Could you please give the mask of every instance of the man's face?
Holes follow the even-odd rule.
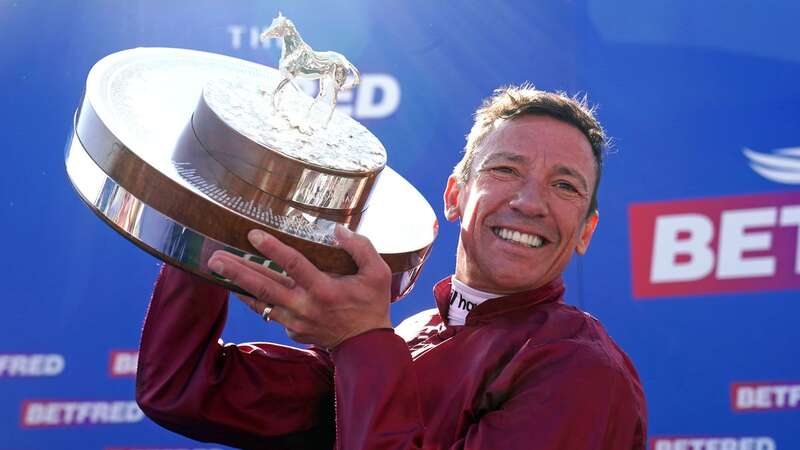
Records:
[[[582,255],[586,251],[597,222],[597,214],[587,215],[596,177],[595,164],[590,144],[584,135],[574,126],[547,116],[527,115],[505,121],[487,136],[475,153],[469,181],[462,185],[451,176],[444,196],[447,220],[462,220],[456,268],[456,278],[474,288],[495,293],[514,293],[542,286],[562,274],[574,251]]]

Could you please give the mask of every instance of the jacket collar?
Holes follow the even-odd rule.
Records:
[[[560,276],[545,285],[534,289],[487,300],[470,311],[466,319],[466,325],[471,325],[492,320],[492,318],[522,311],[543,304],[563,301],[564,285]],[[451,285],[451,277],[448,276],[437,283],[433,288],[433,292],[441,318],[446,325],[450,305]]]

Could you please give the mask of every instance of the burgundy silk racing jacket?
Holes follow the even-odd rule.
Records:
[[[438,308],[414,315],[395,329],[374,330],[346,340],[330,353],[317,349],[303,350],[270,343],[223,344],[219,339],[226,320],[228,292],[176,268],[165,265],[158,279],[143,328],[136,385],[136,400],[147,415],[162,426],[192,438],[245,448],[359,450],[363,449],[602,450],[645,449],[646,409],[642,388],[633,365],[594,318],[562,302],[564,288],[560,278],[539,289],[485,301],[470,312],[464,326],[447,326],[443,321],[449,307],[450,278],[441,281],[433,288]]]

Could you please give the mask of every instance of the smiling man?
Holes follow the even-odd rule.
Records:
[[[561,275],[573,254],[586,252],[598,221],[596,194],[605,142],[603,130],[583,102],[524,86],[499,89],[477,112],[463,158],[449,178],[444,196],[446,217],[461,224],[454,274],[433,287],[437,309],[420,312],[392,330],[389,318],[390,271],[368,240],[344,229],[337,230],[342,247],[352,255],[360,270],[354,276],[338,277],[320,272],[297,252],[264,233],[252,231],[248,238],[265,255],[287,269],[286,277],[229,254],[216,253],[209,264],[258,298],[243,298],[257,313],[284,326],[293,340],[314,345],[308,351],[263,343],[224,346],[217,341],[225,322],[227,292],[171,267],[163,270],[156,287],[143,332],[137,380],[137,400],[149,416],[166,427],[195,438],[250,448],[425,449],[645,449],[646,409],[641,385],[630,361],[594,318],[564,303]]]
[[[592,206],[600,161],[595,161],[591,144],[580,130],[561,120],[545,115],[526,114],[512,120],[506,119],[491,127],[475,129],[469,139],[478,142],[470,161],[459,164],[456,175],[450,177],[445,195],[446,211],[449,220],[461,219],[461,232],[457,256],[456,278],[474,288],[497,293],[513,293],[539,287],[561,275],[575,250],[582,255],[586,251],[598,219],[598,213]],[[483,112],[488,115],[496,105],[488,105]]]

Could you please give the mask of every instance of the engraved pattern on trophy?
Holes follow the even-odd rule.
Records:
[[[273,228],[292,235],[330,246],[336,244],[333,233],[336,222],[319,217],[304,215],[300,213],[293,215],[276,214],[271,208],[256,203],[252,198],[248,200],[221,187],[217,184],[208,180],[198,173],[197,169],[192,167],[190,162],[175,163],[177,173],[201,192],[212,199],[225,206]]]
[[[282,51],[279,63],[279,70],[283,78],[272,93],[272,106],[277,108],[278,102],[278,95],[289,82],[296,90],[301,91],[294,81],[295,77],[319,80],[319,91],[310,108],[309,114],[321,97],[328,97],[330,111],[322,127],[327,127],[334,112],[339,91],[343,89],[351,89],[360,83],[359,71],[342,54],[331,51],[322,52],[313,50],[309,45],[304,42],[292,21],[280,13],[274,18],[269,28],[261,34],[261,41],[273,38],[282,40]],[[346,83],[349,74],[353,76],[351,83]]]

